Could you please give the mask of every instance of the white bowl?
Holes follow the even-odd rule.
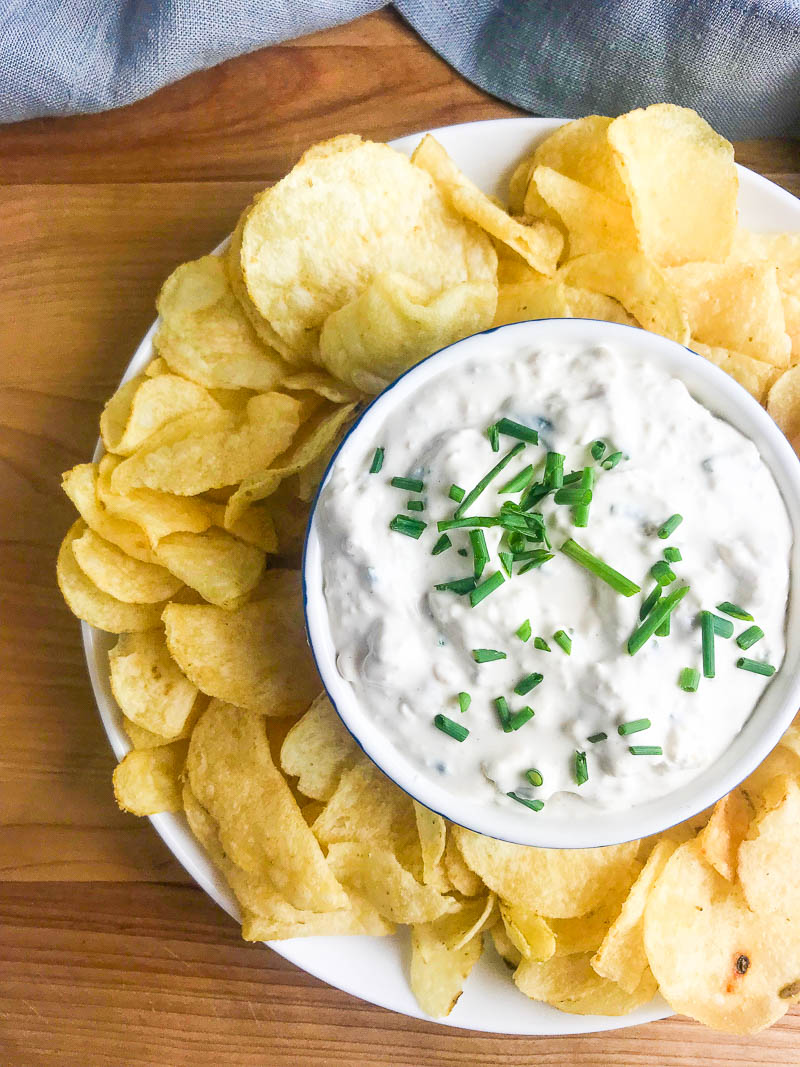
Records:
[[[800,462],[778,427],[755,400],[736,381],[701,356],[672,341],[626,326],[582,319],[552,319],[518,323],[469,337],[432,355],[395,381],[368,406],[345,438],[330,463],[311,511],[303,562],[303,594],[308,638],[323,684],[342,721],[364,751],[390,779],[425,806],[476,832],[521,844],[545,847],[576,848],[613,844],[650,835],[689,818],[717,801],[751,773],[775,746],[797,711],[800,695]],[[486,337],[500,332],[509,343],[541,346],[610,344],[631,355],[646,339],[648,355],[671,375],[683,381],[695,399],[716,415],[729,422],[755,443],[783,495],[793,531],[785,660],[742,729],[720,759],[686,785],[666,795],[620,812],[588,808],[584,814],[539,819],[523,808],[518,812],[451,794],[440,783],[425,776],[377,725],[338,671],[323,588],[323,567],[317,519],[317,501],[339,455],[358,447],[363,434],[373,439],[380,424],[415,392],[436,377],[454,372],[467,361],[493,358],[493,346]]]

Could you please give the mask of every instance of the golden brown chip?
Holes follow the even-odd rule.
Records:
[[[261,598],[231,612],[212,605],[169,604],[163,614],[168,648],[181,669],[199,689],[209,695],[265,715],[280,717],[301,714],[319,692],[320,682],[305,638],[299,576],[297,572],[275,570],[266,572],[260,594]]]
[[[738,849],[748,831],[753,813],[753,807],[745,793],[737,788],[720,800],[715,806],[710,819],[697,838],[697,842],[704,859],[720,874],[730,882],[736,878]]]
[[[122,720],[122,724],[125,732],[131,742],[134,749],[148,749],[160,747],[171,743],[171,741],[140,726],[123,715]],[[188,732],[185,736],[189,736]]]
[[[109,653],[110,684],[115,698],[127,719],[151,733],[168,740],[176,739],[182,736],[195,704],[199,691],[183,674],[168,653],[162,629],[156,629],[141,633],[123,633]]]
[[[224,530],[214,527],[202,533],[173,533],[161,539],[156,548],[156,556],[165,567],[212,604],[231,610],[241,605],[260,580],[265,568],[265,555],[260,549],[245,543]]]
[[[725,348],[707,345],[693,339],[689,342],[691,348],[730,375],[760,403],[764,403],[769,389],[780,373],[773,365],[738,352],[733,352]]]
[[[549,167],[537,166],[532,176],[537,192],[557,215],[568,231],[570,257],[612,249],[637,249],[638,239],[629,204],[618,201]]]
[[[98,468],[96,464],[81,464],[62,474],[62,488],[74,505],[87,526],[100,536],[118,547],[135,559],[150,563],[156,562],[144,531],[133,522],[110,512],[99,502],[97,494]]]
[[[325,693],[320,693],[299,721],[293,725],[282,745],[280,756],[281,766],[285,774],[298,777],[297,787],[302,794],[320,801],[328,801],[335,792],[344,771],[355,762],[360,753],[358,746],[342,722]]]
[[[221,844],[232,861],[252,875],[272,882],[279,893],[294,907],[316,911],[327,911],[347,907],[347,897],[332,874],[318,845],[284,779],[273,763],[263,721],[257,714],[214,701],[202,715],[192,734],[186,765],[189,783],[194,794],[218,824]]]
[[[162,602],[174,596],[184,583],[162,566],[143,562],[127,555],[124,551],[104,539],[87,527],[79,538],[73,541],[72,550],[79,566],[86,576],[102,591],[126,603],[145,604]]]
[[[162,374],[152,378],[139,376],[122,385],[106,404],[100,419],[100,429],[103,442],[109,452],[126,456],[131,454],[155,432],[172,420],[194,411],[218,412],[219,406],[208,391],[194,382],[173,374]]]
[[[567,956],[554,956],[544,962],[523,959],[514,975],[514,982],[520,990],[532,999],[546,1002],[563,1011],[575,1014],[624,1015],[649,1002],[657,992],[656,984],[651,975],[646,973],[639,987],[632,993],[626,992],[616,983],[598,975],[590,965],[591,953],[585,953]]]
[[[188,742],[181,740],[158,747],[131,751],[116,767],[113,776],[113,783],[116,800],[120,808],[135,815],[141,816],[180,811],[182,806],[181,793],[181,776],[186,759]]]

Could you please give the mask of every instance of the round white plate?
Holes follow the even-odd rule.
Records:
[[[514,986],[507,966],[487,947],[453,1012],[441,1024],[487,1032],[526,1035],[580,1034],[626,1027],[662,1018],[671,1013],[661,998],[623,1018],[570,1015],[524,997]],[[410,1016],[428,1018],[420,1010],[407,982],[409,947],[406,935],[387,938],[353,937],[310,938],[268,943],[272,949],[310,974],[361,999]],[[564,120],[532,118],[519,118],[469,123],[432,131],[460,168],[489,194],[504,196],[509,175],[520,158]],[[800,201],[760,176],[740,167],[739,207],[742,225],[759,231],[800,230]],[[205,891],[233,917],[238,919],[238,908],[230,890],[190,832],[183,815],[160,814],[150,820],[174,856]],[[101,718],[116,757],[120,760],[131,748],[109,685],[107,651],[117,639],[83,624],[82,630],[89,673]],[[152,338],[158,323],[154,323],[140,344],[127,369],[123,381],[141,372],[153,356]],[[423,133],[392,141],[393,146],[410,155]],[[99,443],[95,459],[102,452]]]

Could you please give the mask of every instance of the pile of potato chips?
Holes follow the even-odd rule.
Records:
[[[778,1019],[800,996],[800,729],[796,724],[754,776],[709,811],[652,839],[590,850],[548,850],[509,845],[447,823],[400,791],[360,753],[321,690],[304,636],[298,566],[309,504],[330,456],[363,400],[428,353],[486,327],[530,318],[583,316],[639,326],[690,346],[731,374],[769,409],[789,436],[800,434],[800,236],[751,234],[737,228],[737,178],[731,146],[692,111],[659,104],[612,120],[594,115],[561,127],[519,164],[511,179],[508,211],[471,184],[430,135],[409,160],[387,146],[347,135],[311,148],[287,177],[255,199],[240,219],[227,252],[181,265],[162,286],[154,360],[110,399],[100,421],[105,456],[66,472],[63,487],[80,514],[58,554],[58,581],[71,611],[91,625],[120,636],[109,654],[109,679],[133,747],[113,775],[119,805],[138,815],[180,811],[240,902],[243,937],[252,941],[329,934],[390,935],[400,923],[412,927],[411,985],[423,1009],[436,1017],[450,1012],[483,948],[492,941],[522,993],[572,1013],[624,1014],[661,992],[674,1008],[721,1030],[752,1033]]]

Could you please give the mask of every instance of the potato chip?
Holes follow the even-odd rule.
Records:
[[[332,145],[333,152],[304,157],[287,176],[256,202],[245,219],[242,235],[241,268],[252,303],[292,351],[307,358],[314,352],[319,328],[330,313],[357,297],[377,274],[395,270],[418,281],[432,294],[465,282],[493,281],[497,262],[490,240],[476,227],[463,222],[446,203],[429,176],[387,145],[349,140]]]
[[[533,319],[570,317],[571,309],[566,296],[566,289],[559,279],[543,279],[539,281],[504,285],[499,289],[496,314],[492,325],[497,326]]]
[[[608,141],[616,155],[632,207],[634,218],[644,253],[659,265],[670,266],[698,260],[723,261],[730,251],[736,227],[738,182],[732,145],[720,135],[695,111],[670,104],[657,104],[632,111],[614,120],[608,129]]]
[[[156,304],[163,320],[154,339],[154,348],[174,372],[208,388],[243,389],[267,392],[275,388],[288,371],[287,366],[274,350],[260,340],[232,290],[225,262],[221,257],[211,255],[180,265],[163,285]]]
[[[619,301],[602,293],[571,286],[564,286],[565,294],[570,310],[571,317],[596,319],[636,327],[640,326],[637,320],[627,312]]]
[[[162,374],[154,378],[137,377],[122,385],[106,404],[100,419],[100,429],[103,442],[109,452],[127,456],[131,454],[158,429],[184,414],[197,411],[217,411],[220,407],[208,391],[194,382],[173,374]]]
[[[767,411],[790,441],[794,443],[800,435],[800,366],[796,366],[784,372],[770,388],[767,400]]]
[[[122,718],[122,725],[134,749],[148,749],[160,747],[171,743],[171,741],[140,726],[123,715]],[[187,732],[186,737],[190,736]]]
[[[786,777],[783,781],[783,798],[776,807],[759,813],[738,848],[738,877],[748,906],[756,915],[773,914],[800,927],[800,868],[795,860],[800,842],[800,784]]]
[[[325,693],[320,693],[299,721],[292,726],[283,743],[280,754],[281,767],[285,774],[298,777],[297,786],[300,792],[319,801],[327,801],[334,793],[342,776],[343,771],[353,764],[360,754],[360,749],[342,722]]]
[[[523,158],[515,167],[509,179],[508,188],[508,210],[511,215],[520,215],[524,213],[525,198],[534,166],[533,156],[531,155]]]
[[[638,239],[629,205],[613,199],[549,167],[537,166],[533,172],[532,179],[539,194],[557,215],[568,231],[570,257],[613,249],[637,249]]]
[[[309,391],[317,393],[325,399],[338,404],[358,402],[362,397],[358,390],[342,383],[323,371],[313,371],[301,371],[284,378],[281,382],[281,389],[285,390],[302,392]]]
[[[261,550],[238,539],[222,529],[212,528],[202,533],[175,533],[160,539],[156,549],[156,556],[165,567],[212,604],[231,610],[241,605],[260,580],[265,568],[265,555]]]
[[[432,885],[437,880],[437,869],[443,857],[446,843],[446,823],[442,816],[414,800],[413,805],[419,837],[423,867],[423,883]]]
[[[496,925],[499,920],[496,894],[485,891],[481,896],[459,901],[457,909],[443,916],[430,925],[436,936],[445,947],[456,950],[462,947],[476,936]]]
[[[251,602],[232,612],[210,605],[169,604],[163,614],[168,649],[181,669],[199,689],[209,695],[265,715],[278,717],[301,714],[319,692],[320,683],[305,637],[300,590],[300,577],[296,572],[275,570],[266,573],[260,600]]]
[[[413,927],[411,942],[410,986],[421,1009],[435,1019],[448,1016],[462,994],[465,983],[482,952],[482,941],[478,934],[457,948],[448,947],[437,934],[436,923],[427,923]]]
[[[604,904],[583,916],[561,919],[544,917],[556,940],[555,955],[572,955],[577,953],[594,952],[599,948],[611,925],[621,911],[622,900],[612,900],[611,904]]]
[[[547,960],[555,953],[556,940],[546,920],[523,906],[517,905],[501,900],[499,905],[501,918],[508,937],[524,959]]]
[[[181,737],[194,708],[198,690],[183,674],[168,653],[162,630],[157,629],[141,633],[123,633],[109,653],[109,668],[111,689],[123,713],[130,721],[152,733],[169,740]]]
[[[513,943],[509,937],[502,922],[499,924],[495,924],[489,932],[496,951],[509,968],[513,970],[517,968],[523,959],[522,955]]]
[[[347,897],[334,878],[283,777],[273,764],[262,719],[257,714],[214,701],[200,718],[192,734],[186,764],[188,780],[196,797],[218,824],[221,844],[232,861],[249,873],[261,879],[269,879],[281,895],[294,907],[316,911],[327,911],[347,906]]]
[[[229,532],[236,538],[269,554],[277,554],[279,547],[273,512],[266,505],[258,505],[250,508],[238,519],[233,523]],[[209,501],[206,508],[213,519],[213,525],[223,528],[227,503],[214,503]]]
[[[364,393],[376,394],[424,357],[465,337],[484,330],[492,324],[498,289],[493,281],[463,283],[432,294],[419,282],[396,272],[377,275],[363,292],[350,302],[328,316],[322,327],[319,343],[319,360],[332,375]]]
[[[563,1011],[575,1014],[595,1014],[611,1016],[624,1015],[649,1002],[657,992],[656,982],[648,972],[634,993],[627,993],[616,983],[598,975],[591,966],[589,953],[568,956],[555,956],[544,962],[533,960],[522,960],[514,975],[514,982],[522,992],[533,999],[543,1001]]]
[[[180,811],[182,807],[182,794],[181,777],[186,759],[188,742],[183,740],[154,748],[130,751],[114,770],[113,783],[116,801],[121,809],[135,815],[141,816]]]
[[[748,908],[740,887],[729,883],[702,859],[698,843],[690,841],[678,847],[656,882],[646,903],[644,932],[646,955],[660,990],[673,1009],[713,1027],[731,1033],[754,1033],[774,1022],[782,1016],[800,992],[800,940],[796,921],[789,923],[767,914],[756,915]]]
[[[267,467],[290,443],[300,424],[299,404],[296,400],[284,394],[269,393],[255,396],[248,402],[246,417],[242,419],[224,409],[217,413],[195,412],[174,420],[152,435],[145,444],[115,469],[111,477],[111,488],[123,494],[133,488],[144,487],[187,496],[236,483]]]
[[[798,714],[782,736],[780,742],[781,746],[788,748],[800,758],[800,714]]]
[[[354,842],[332,843],[328,850],[328,863],[335,876],[346,888],[363,896],[374,906],[381,916],[389,921],[414,925],[430,922],[458,909],[456,899],[440,894],[434,887],[421,885],[409,871],[402,866],[391,850]]]
[[[74,505],[87,526],[100,536],[120,548],[134,559],[150,563],[156,562],[143,530],[134,523],[110,512],[98,501],[97,492],[98,469],[96,464],[81,464],[62,474],[62,488]]]
[[[456,891],[467,897],[472,897],[481,893],[485,887],[478,875],[468,867],[463,857],[453,834],[452,824],[448,824],[447,840],[443,860],[444,869],[448,880]]]
[[[638,841],[592,849],[546,849],[521,846],[479,835],[462,827],[453,827],[453,833],[466,862],[498,896],[537,914],[564,918],[584,914],[599,906],[611,895],[632,884]]]
[[[737,229],[730,258],[742,262],[763,261],[776,266],[779,286],[783,294],[800,297],[800,232],[780,233],[755,233],[741,229]]]
[[[617,159],[608,141],[608,132],[612,119],[604,116],[590,115],[562,125],[547,137],[536,149],[533,156],[533,165],[550,168],[620,203],[627,203],[628,196],[618,168]]]
[[[763,403],[769,390],[779,373],[773,365],[744,354],[720,347],[707,345],[693,339],[688,343],[693,350],[726,372],[748,391],[759,403]]]
[[[156,377],[161,374],[170,373],[170,368],[163,358],[156,356],[150,362],[144,369],[144,375],[149,378]]]
[[[113,633],[148,630],[159,625],[161,613],[165,605],[163,601],[155,604],[134,604],[121,601],[98,588],[79,566],[71,546],[88,529],[83,521],[78,519],[69,530],[61,545],[57,562],[57,579],[60,590],[71,612],[79,618],[98,629]]]
[[[72,542],[72,550],[79,566],[86,576],[102,591],[124,602],[134,604],[145,604],[162,602],[174,596],[183,585],[182,581],[171,574],[164,567],[134,559],[87,527],[81,535]]]
[[[646,329],[686,345],[689,339],[689,321],[683,305],[664,274],[639,252],[618,250],[584,255],[567,263],[559,272],[559,278],[568,285],[599,292],[614,298]]]
[[[545,220],[531,220],[530,225],[523,225],[498,206],[460,171],[434,137],[428,133],[412,153],[411,163],[428,172],[442,193],[456,211],[511,248],[534,269],[545,275],[553,275],[563,246],[563,238],[558,228]]]
[[[668,271],[668,276],[687,309],[693,337],[709,345],[723,347],[780,367],[789,367],[790,341],[786,333],[782,302],[775,268],[769,264],[714,263],[691,263]]]
[[[697,840],[703,858],[721,875],[729,881],[733,881],[736,876],[738,847],[748,831],[753,813],[753,808],[745,793],[737,788],[717,802],[709,821],[700,833]]]
[[[676,843],[662,840],[652,850],[643,869],[636,880],[598,950],[590,962],[596,973],[617,983],[625,992],[632,994],[639,988],[649,968],[644,947],[644,913],[648,896],[670,857],[678,847]]]
[[[762,798],[774,780],[784,776],[800,781],[800,756],[789,747],[779,743],[760,765],[741,784],[739,788],[745,793],[748,800],[756,812],[763,807]]]

